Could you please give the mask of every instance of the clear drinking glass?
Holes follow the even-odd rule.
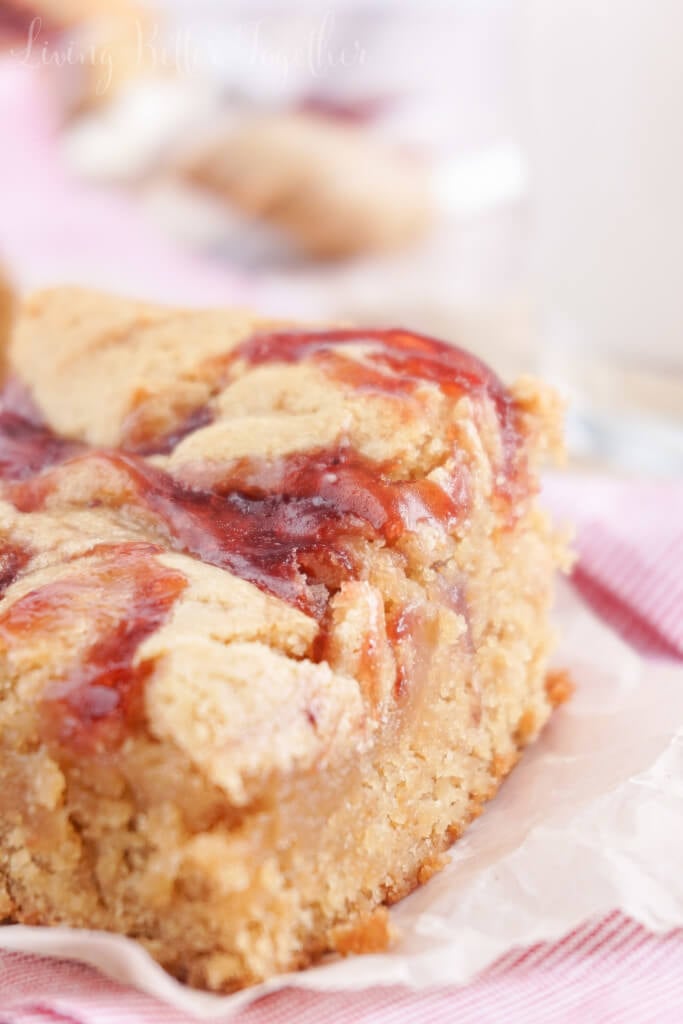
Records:
[[[566,4],[522,0],[519,46],[523,101],[523,135],[530,164],[533,211],[532,261],[544,332],[544,371],[571,395],[570,443],[581,455],[618,462],[629,468],[683,474],[683,59],[683,4],[678,0],[576,0]]]

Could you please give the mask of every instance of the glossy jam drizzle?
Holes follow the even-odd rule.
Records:
[[[448,530],[462,517],[469,504],[467,476],[456,471],[445,487],[428,480],[398,481],[391,478],[390,467],[373,464],[346,445],[273,460],[246,459],[224,466],[219,486],[206,490],[180,482],[131,451],[97,449],[53,435],[19,389],[7,393],[0,411],[0,472],[4,497],[24,513],[41,509],[64,476],[59,464],[69,461],[93,463],[93,491],[88,503],[125,504],[151,516],[163,545],[227,570],[324,622],[329,600],[344,580],[361,576],[363,540],[396,543],[425,523]],[[32,634],[68,632],[78,612],[94,624],[95,641],[64,667],[42,701],[47,730],[61,743],[98,748],[118,743],[140,712],[140,695],[151,666],[134,662],[140,643],[162,624],[185,584],[184,577],[161,566],[150,544],[100,546],[81,575],[75,573],[23,596],[0,616],[0,643],[28,644]],[[513,401],[492,372],[473,356],[432,339],[398,330],[339,330],[320,332],[280,332],[252,337],[234,352],[226,365],[312,360],[327,373],[358,390],[402,396],[412,393],[425,381],[435,383],[445,394],[488,396],[497,411],[504,447],[503,475],[509,483],[519,471],[518,413]],[[146,451],[170,450],[181,437],[209,421],[207,408],[197,409],[173,436],[144,442]],[[10,584],[25,563],[22,551],[7,549],[0,564],[0,583]],[[410,614],[401,611],[388,626],[390,638],[402,650],[414,625]],[[343,351],[351,343],[363,345],[362,357]],[[399,673],[397,694],[409,684]]]
[[[0,395],[0,481],[10,481],[30,479],[45,469],[63,462],[87,450],[87,446],[80,442],[63,438],[54,433],[45,423],[30,394],[16,378],[10,378],[5,384]]]
[[[7,589],[16,579],[30,559],[30,550],[20,545],[4,541],[0,546],[0,597],[2,597]]]
[[[494,372],[474,355],[458,347],[427,336],[399,329],[376,329],[341,328],[321,331],[283,331],[255,335],[237,348],[233,358],[241,358],[251,365],[278,362],[293,363],[312,359],[329,375],[357,390],[401,396],[409,394],[426,382],[436,384],[444,394],[454,398],[467,394],[477,398],[489,397],[496,411],[503,445],[502,493],[509,492],[520,469],[520,414],[513,397]],[[343,347],[364,345],[362,361],[345,355]]]
[[[184,575],[161,565],[153,556],[159,549],[151,545],[131,543],[95,547],[82,574],[71,575],[38,588],[21,597],[0,615],[0,648],[30,646],[33,641],[40,644],[47,633],[53,635],[56,643],[65,642],[65,655],[41,700],[44,731],[52,739],[76,749],[93,750],[117,745],[141,717],[143,686],[153,667],[149,661],[134,662],[140,644],[162,625],[186,583]],[[69,650],[75,615],[83,616],[95,638],[85,649]]]
[[[455,480],[449,493],[430,481],[392,482],[350,448],[342,448],[281,458],[274,464],[255,459],[241,460],[223,479],[220,492],[191,488],[136,456],[122,453],[94,451],[82,457],[125,476],[125,490],[141,508],[147,508],[164,528],[171,548],[227,570],[321,620],[331,591],[337,590],[342,580],[359,574],[352,538],[380,539],[393,543],[425,521],[451,526],[460,516],[467,489]],[[54,489],[54,476],[48,473],[9,487],[6,494],[21,512],[38,511]]]
[[[0,480],[20,480],[30,478],[51,466],[64,462],[86,450],[86,446],[80,443],[58,437],[47,426],[29,421],[13,411],[3,409],[0,413]]]
[[[361,329],[355,328],[339,328],[316,331],[280,331],[253,335],[236,349],[235,356],[244,359],[251,365],[276,362],[297,362],[319,356],[326,360],[340,353],[345,345],[367,346],[364,358],[376,369],[390,372],[379,375],[367,374],[367,386],[395,393],[405,393],[424,380],[435,382],[450,395],[487,391],[502,398],[507,394],[495,374],[478,358],[462,349],[430,337],[394,328]],[[353,368],[357,376],[353,382],[363,388],[367,366],[354,361]]]

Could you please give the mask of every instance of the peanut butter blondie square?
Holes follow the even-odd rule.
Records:
[[[529,379],[507,388],[473,354],[401,329],[310,328],[264,322],[240,311],[176,311],[68,288],[37,294],[24,304],[11,338],[0,426],[0,919],[106,929],[133,936],[177,978],[224,992],[309,963],[325,952],[377,949],[387,942],[387,906],[437,870],[443,852],[480,811],[567,689],[547,674],[552,576],[567,556],[536,501],[540,460],[562,450],[555,397]]]

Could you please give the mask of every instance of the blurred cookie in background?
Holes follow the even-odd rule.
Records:
[[[255,29],[251,5],[158,0],[158,14],[146,13],[130,0],[44,0],[43,10],[69,22],[82,40],[98,38],[84,80],[79,68],[50,68],[52,99],[75,93],[64,114],[58,139],[59,157],[71,178],[128,194],[162,231],[203,256],[248,273],[299,273],[307,269],[338,276],[356,266],[386,264],[393,281],[396,260],[422,260],[420,278],[431,283],[435,259],[424,263],[425,250],[438,235],[448,244],[446,299],[452,300],[452,238],[460,239],[470,220],[493,206],[517,201],[527,185],[515,145],[487,136],[479,117],[473,138],[451,138],[452,51],[444,42],[442,20],[424,25],[421,18],[387,19],[348,14],[329,24],[312,15],[303,26],[272,10]],[[440,56],[429,50],[436,74],[429,82],[405,74],[419,41],[444,45]],[[312,67],[305,47],[318,39],[330,65]],[[357,64],[336,60],[356,43],[373,58]],[[383,311],[398,298],[394,285],[381,297],[378,288],[365,285]],[[420,268],[411,265],[408,272],[413,293]],[[472,260],[460,263],[468,273]]]
[[[216,127],[181,158],[179,173],[188,183],[235,207],[241,213],[278,229],[309,256],[318,259],[340,259],[365,253],[395,250],[425,235],[433,215],[427,170],[421,161],[376,139],[358,125],[312,113],[295,111],[252,114],[221,130]]]
[[[52,58],[43,70],[56,106],[62,113],[58,152],[70,176],[99,185],[130,189],[165,230],[193,247],[245,268],[286,267],[309,261],[340,261],[359,256],[399,252],[424,236],[435,219],[434,154],[428,145],[391,133],[407,104],[403,93],[363,80],[355,63],[345,75],[335,66],[313,70],[325,75],[311,94],[311,69],[293,45],[318,38],[319,18],[292,39],[287,20],[267,17],[267,38],[256,33],[247,8],[226,4],[210,16],[205,5],[187,7],[184,21],[175,6],[160,0],[156,12],[140,0],[0,0],[14,35],[24,36],[24,45],[44,46]],[[337,37],[325,36],[325,46],[349,51],[351,37],[372,38],[364,19],[335,27]],[[286,61],[278,71],[268,63],[271,52]]]

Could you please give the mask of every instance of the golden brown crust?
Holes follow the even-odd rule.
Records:
[[[556,670],[548,673],[546,680],[546,692],[549,700],[553,706],[558,706],[570,699],[575,690],[575,686],[569,674],[566,670]]]
[[[388,947],[391,937],[391,932],[388,912],[385,907],[379,907],[370,913],[365,915],[354,922],[335,926],[328,933],[328,942],[330,949],[342,955],[382,952]]]

